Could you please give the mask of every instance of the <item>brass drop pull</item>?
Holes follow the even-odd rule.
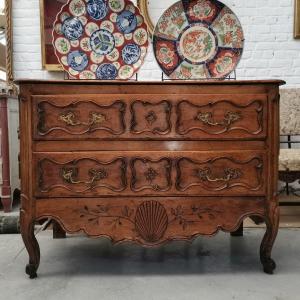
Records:
[[[62,114],[59,116],[59,120],[60,120],[66,123],[67,125],[72,126],[76,126],[81,124],[76,121],[76,117],[74,113],[72,112],[70,112],[66,114]]]
[[[92,126],[94,125],[104,123],[102,122],[106,121],[106,117],[104,114],[93,112],[90,113],[89,120],[88,122],[82,122],[78,120],[77,121],[77,117],[74,112],[69,112],[65,114],[61,114],[59,117],[59,120],[65,122],[67,125],[72,126],[78,126],[82,125],[91,127]]]
[[[70,184],[76,185],[81,184],[85,184],[89,186],[93,186],[94,183],[98,181],[102,180],[108,177],[108,172],[104,169],[100,169],[98,170],[94,169],[90,169],[88,172],[90,179],[89,181],[79,181],[77,180],[78,174],[78,168],[63,168],[62,171],[62,177],[64,181]]]
[[[228,127],[234,123],[242,119],[242,117],[240,113],[238,112],[228,112],[224,115],[224,119],[222,122],[218,122],[214,121],[213,114],[212,112],[199,112],[195,119],[196,120],[200,121],[206,125],[213,126],[217,126]]]
[[[79,184],[82,182],[78,181],[77,181],[73,178],[76,177],[77,177],[78,170],[76,169],[65,169],[65,167],[62,171],[62,176],[64,180],[65,181],[70,184]]]
[[[202,181],[211,182],[228,182],[231,180],[240,178],[243,175],[241,170],[240,169],[236,169],[226,168],[224,171],[224,176],[220,178],[217,177],[213,178],[212,176],[212,172],[210,168],[203,168],[205,169],[201,169],[197,170],[197,175]]]

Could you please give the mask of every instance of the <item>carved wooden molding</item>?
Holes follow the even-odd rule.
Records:
[[[99,204],[96,209],[90,209],[87,205],[82,209],[74,211],[80,213],[80,218],[87,218],[87,222],[93,223],[96,226],[100,226],[100,222],[104,219],[109,219],[113,230],[115,230],[119,227],[124,225],[124,222],[128,222],[132,224],[140,237],[147,242],[152,243],[159,241],[163,236],[168,226],[168,218],[166,210],[163,205],[156,201],[146,201],[141,204],[135,209],[131,209],[130,207],[126,206],[122,207],[119,215],[114,215],[111,211],[111,207],[108,205],[104,206]]]
[[[54,131],[58,130],[63,131],[69,134],[74,135],[82,135],[99,130],[106,131],[114,135],[119,135],[124,133],[126,129],[125,121],[124,119],[126,111],[126,104],[121,101],[116,101],[110,105],[101,105],[93,101],[77,101],[67,105],[57,105],[49,101],[42,101],[37,104],[38,121],[37,128],[38,135],[45,136]],[[80,120],[80,117],[76,113],[75,109],[82,105],[84,108],[86,104],[92,105],[101,110],[101,111],[105,110],[106,111],[113,108],[117,108],[119,113],[119,117],[121,128],[118,130],[112,129],[104,124],[110,119],[117,116],[108,116],[108,114],[102,113],[95,111],[90,110],[89,119],[87,120]],[[56,117],[58,124],[66,125],[66,127],[58,126],[60,125],[50,128],[46,128],[46,124],[47,112],[44,105],[48,105],[63,111],[59,113]],[[82,129],[78,132],[74,132],[73,128],[77,128],[84,127],[84,129]]]
[[[172,185],[172,180],[171,176],[172,170],[172,160],[169,158],[162,158],[158,160],[152,160],[148,158],[134,158],[130,161],[131,173],[132,171],[131,188],[133,192],[139,192],[144,190],[149,189],[153,190],[157,192],[165,192],[171,189]],[[145,166],[146,172],[141,170],[141,166],[137,167],[138,162]],[[162,171],[158,171],[159,168]]]
[[[87,206],[80,210],[76,209],[75,212],[80,214],[80,218],[86,218],[88,222],[92,223],[96,226],[100,226],[101,219],[110,219],[110,224],[115,231],[119,227],[124,225],[124,222],[128,222],[132,224],[138,234],[145,242],[154,243],[162,239],[169,225],[176,223],[181,226],[184,232],[188,226],[196,225],[194,224],[202,222],[206,216],[210,220],[216,219],[216,214],[222,214],[222,211],[209,208],[202,208],[199,206],[193,205],[190,207],[184,207],[180,205],[173,208],[169,211],[171,218],[169,219],[167,210],[160,202],[151,200],[152,201],[146,201],[141,204],[135,209],[125,206],[121,209],[120,215],[115,215],[110,213],[112,207],[108,205],[104,206],[99,204],[96,209],[91,209]]]
[[[154,104],[150,102],[142,101],[137,100],[132,103],[130,107],[131,115],[132,116],[130,129],[132,133],[136,134],[149,133],[161,135],[169,134],[172,128],[171,119],[171,110],[172,106],[169,101],[164,100],[158,103],[154,103]],[[141,112],[137,111],[136,105],[141,105],[145,110],[148,106],[151,109],[143,116],[144,118],[145,125],[141,126],[137,120],[137,114],[140,117]],[[159,111],[160,115],[154,111],[154,107],[162,106],[163,109]],[[162,122],[166,127],[159,127]],[[138,125],[142,127],[142,129],[137,129]],[[162,114],[164,118],[162,121]],[[159,126],[156,125],[158,122]]]
[[[58,188],[62,188],[71,192],[74,193],[80,194],[100,188],[105,188],[114,192],[120,192],[126,189],[127,185],[126,173],[127,171],[127,163],[125,158],[117,158],[108,162],[99,161],[98,159],[86,158],[77,159],[66,162],[58,162],[48,158],[38,161],[38,187],[40,192],[44,193],[48,193],[53,190]],[[44,167],[45,163],[49,163],[55,166],[51,167],[54,171],[56,165],[58,170],[59,177],[55,179],[56,183],[50,184],[45,181],[45,172]],[[103,179],[109,179],[111,175],[108,167],[116,164],[120,162],[119,172],[120,170],[119,182],[119,186],[116,186],[111,183],[104,183]],[[84,180],[80,179],[79,178],[80,167],[77,165],[81,162],[92,162],[95,167],[87,169]]]
[[[262,176],[263,172],[263,161],[261,157],[255,157],[245,161],[236,160],[236,159],[228,157],[218,157],[202,161],[197,161],[183,156],[182,158],[178,159],[176,163],[177,176],[175,185],[178,190],[183,192],[195,186],[200,186],[206,190],[211,191],[221,191],[230,189],[236,187],[242,187],[249,191],[257,191],[263,186],[263,180]],[[181,163],[184,161],[194,165],[194,175],[184,177],[191,182],[184,185],[182,183],[182,174]],[[247,173],[243,169],[243,165],[244,167],[254,162],[256,163],[254,167],[255,169],[257,182],[250,186],[250,182],[242,182],[243,179],[247,181]],[[223,160],[229,162],[228,167],[224,168],[222,177],[220,177],[213,175],[214,165],[217,162]],[[241,168],[236,169],[231,167],[230,163],[241,166]]]
[[[178,134],[183,135],[190,133],[192,131],[199,130],[205,133],[210,134],[218,135],[229,132],[234,131],[242,131],[252,135],[257,135],[263,131],[263,103],[259,100],[255,100],[246,105],[239,105],[232,101],[228,100],[222,100],[214,102],[209,103],[204,105],[197,105],[190,102],[186,100],[182,100],[184,101],[179,102],[176,109],[177,114],[176,131]],[[248,128],[236,125],[234,124],[239,121],[244,120],[243,109],[251,107],[252,105],[257,113],[257,117],[258,127],[255,131],[250,131]],[[187,105],[195,109],[194,120],[200,123],[196,126],[193,126],[189,128],[182,128],[182,105]],[[222,105],[223,104],[229,104],[234,109],[231,111],[225,111],[223,120],[219,121],[215,121],[214,114],[215,107]],[[208,108],[210,111],[208,112]]]
[[[68,206],[65,212],[62,208],[58,208],[59,214],[44,214],[42,211],[38,212],[38,219],[48,217],[56,220],[68,233],[75,233],[82,230],[90,236],[96,237],[105,236],[111,239],[112,243],[121,243],[127,241],[134,241],[140,244],[149,246],[160,245],[172,240],[178,240],[191,241],[199,235],[206,235],[211,236],[222,230],[226,232],[232,232],[238,229],[241,223],[246,217],[253,216],[264,218],[263,200],[247,201],[243,208],[237,209],[232,219],[225,221],[223,217],[225,213],[221,207],[212,204],[202,207],[201,202],[197,204],[193,201],[187,200],[185,203],[177,204],[175,200],[173,205],[166,205],[164,201],[148,200],[147,201],[121,205],[113,201],[105,200],[100,202],[101,204],[92,205],[88,200],[86,204],[80,205],[75,208]],[[67,214],[78,221],[70,225],[67,220],[63,220],[60,214]],[[240,202],[234,200],[230,207],[223,208],[229,210]],[[209,231],[203,231],[203,224],[209,225]]]

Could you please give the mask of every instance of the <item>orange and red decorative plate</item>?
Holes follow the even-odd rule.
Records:
[[[154,31],[153,42],[154,51],[157,62],[165,74],[172,79],[199,79],[224,78],[230,74],[236,67],[242,55],[244,43],[244,36],[241,24],[235,14],[229,8],[219,1],[213,0],[183,0],[177,2],[165,11],[159,20]]]
[[[55,49],[55,53],[59,61],[72,78],[79,79],[90,79],[109,80],[120,79],[124,80],[129,79],[138,71],[143,62],[147,52],[149,41],[147,29],[143,16],[140,13],[138,8],[129,0],[69,0],[67,4],[63,6],[56,19],[53,30],[53,44]]]

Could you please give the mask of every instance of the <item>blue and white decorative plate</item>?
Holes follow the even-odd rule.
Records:
[[[140,13],[138,8],[129,0],[69,0],[67,4],[63,6],[57,17],[53,27],[53,44],[55,49],[55,53],[64,69],[70,74],[71,78],[80,79],[90,79],[109,80],[120,79],[124,80],[129,79],[139,70],[147,53],[149,42],[149,37],[146,24],[143,17]]]

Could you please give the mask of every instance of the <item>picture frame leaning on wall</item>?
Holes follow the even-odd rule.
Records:
[[[154,30],[154,24],[150,16],[149,11],[148,4],[148,0],[137,0],[137,5],[140,10],[141,13],[144,17],[145,23],[146,23],[148,28],[148,32],[151,38],[152,38]]]
[[[41,42],[42,64],[42,69],[49,71],[63,71],[62,67],[59,63],[54,51],[54,48],[52,44],[52,28],[57,15],[61,8],[68,0],[40,0],[40,13],[41,35]]]
[[[294,38],[296,39],[300,39],[300,0],[295,0],[295,8],[294,25]]]

